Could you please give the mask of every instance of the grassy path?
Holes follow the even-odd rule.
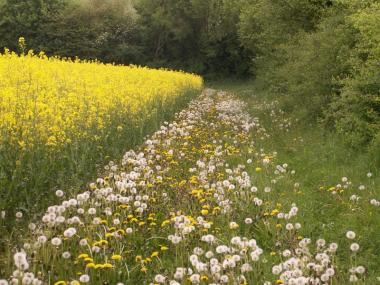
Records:
[[[90,184],[88,189],[75,197],[66,197],[65,193],[57,192],[62,198],[62,204],[49,207],[41,222],[31,225],[22,248],[11,248],[8,255],[15,260],[3,271],[14,284],[39,284],[43,282],[51,284],[243,284],[345,284],[357,278],[356,284],[376,284],[379,273],[376,237],[379,214],[375,179],[367,177],[362,190],[349,178],[343,178],[334,185],[318,185],[318,176],[307,176],[307,169],[298,174],[300,168],[309,164],[305,161],[298,161],[297,153],[306,142],[300,134],[291,144],[282,145],[280,137],[294,136],[293,121],[280,111],[275,102],[268,103],[250,98],[244,101],[227,93],[208,89],[179,114],[174,122],[165,124],[137,151],[128,151],[120,163],[109,162],[105,176]],[[284,160],[287,155],[292,156],[295,165]],[[332,214],[332,224],[325,219]]]

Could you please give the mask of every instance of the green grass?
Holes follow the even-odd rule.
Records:
[[[368,152],[351,149],[345,145],[341,136],[315,123],[303,120],[303,110],[299,110],[298,113],[284,114],[279,117],[290,120],[292,124],[288,131],[281,130],[278,126],[279,122],[273,122],[270,114],[259,107],[265,102],[272,102],[277,100],[280,107],[284,98],[267,94],[263,91],[255,89],[254,82],[225,82],[211,82],[209,86],[231,92],[243,99],[248,104],[251,115],[259,118],[271,137],[263,141],[260,145],[267,152],[278,151],[278,163],[287,163],[291,169],[296,169],[295,179],[300,185],[300,193],[287,191],[279,200],[283,203],[295,202],[301,209],[300,221],[303,225],[303,234],[315,240],[322,237],[326,238],[328,242],[336,241],[342,246],[350,246],[345,236],[347,229],[357,232],[359,242],[362,246],[361,253],[356,262],[368,265],[372,276],[380,276],[380,207],[376,207],[369,204],[369,200],[375,198],[379,201],[380,195],[380,170],[376,163],[376,159]],[[322,185],[325,189],[343,182],[341,177],[348,177],[353,186],[338,195],[334,195],[325,190],[319,190]],[[358,195],[362,198],[357,204],[350,202],[349,197],[354,194]],[[348,254],[343,254],[340,259],[347,263]],[[358,191],[358,186],[362,184],[367,188],[363,191]],[[375,279],[369,279],[366,284],[377,284]],[[371,178],[366,177],[368,172],[374,173]]]
[[[153,153],[163,155],[152,160],[152,165],[163,166],[164,170],[146,179],[149,183],[138,186],[138,193],[148,195],[148,209],[142,214],[136,214],[133,207],[105,199],[98,195],[102,184],[95,185],[94,196],[80,207],[86,210],[94,206],[105,224],[93,225],[93,216],[84,213],[81,217],[84,225],[77,227],[77,236],[63,240],[62,246],[56,248],[50,244],[37,249],[34,259],[30,259],[32,271],[41,271],[53,280],[70,280],[79,272],[83,272],[84,264],[75,257],[89,249],[78,246],[78,239],[85,237],[92,243],[105,238],[110,243],[100,254],[94,255],[94,262],[101,264],[108,260],[116,267],[111,270],[86,270],[91,276],[92,284],[115,284],[121,280],[131,284],[149,284],[157,274],[163,274],[170,279],[178,266],[190,268],[189,257],[196,247],[214,251],[217,244],[226,244],[234,237],[238,236],[256,240],[263,253],[259,260],[252,263],[254,270],[247,274],[247,284],[263,284],[265,280],[275,284],[279,276],[272,274],[272,267],[286,260],[281,254],[286,250],[291,250],[294,257],[299,242],[304,236],[312,239],[310,250],[313,257],[316,251],[314,244],[319,239],[325,239],[328,244],[335,242],[339,245],[337,255],[331,254],[331,262],[336,273],[329,285],[348,285],[349,268],[360,265],[366,267],[366,273],[356,285],[375,285],[380,274],[378,248],[379,248],[380,208],[369,204],[369,198],[379,199],[379,171],[368,154],[355,152],[345,147],[341,137],[314,124],[302,122],[302,113],[290,114],[280,111],[281,99],[256,90],[252,82],[224,82],[224,84],[215,84],[216,88],[232,92],[246,102],[251,117],[258,117],[261,127],[256,125],[247,133],[243,131],[244,115],[235,121],[231,119],[220,120],[220,113],[226,115],[230,110],[217,112],[216,103],[226,103],[230,98],[213,94],[209,98],[212,102],[186,135],[178,136],[171,132],[159,137]],[[210,229],[205,229],[198,223],[182,242],[176,245],[169,241],[169,235],[177,233],[172,218],[183,214],[195,220],[202,215],[210,224]],[[208,186],[223,182],[230,179],[236,188],[223,191],[223,201],[228,201],[231,210],[222,211],[226,204],[219,204],[214,195],[220,190]],[[9,276],[14,266],[10,261],[15,251],[9,245],[3,257],[3,270],[0,275]],[[22,248],[22,241],[34,242],[37,234],[25,229],[14,231],[18,236],[25,235],[19,244],[10,237],[9,244]],[[216,167],[215,172],[208,173],[204,181],[201,166],[191,173],[189,168],[201,161]],[[61,235],[68,225],[58,225],[53,229],[43,225],[41,229],[49,238]],[[350,248],[351,241],[345,237],[347,230],[355,231],[360,248],[359,253],[351,253]],[[327,189],[342,182],[342,177],[347,177],[353,184],[335,195]],[[133,227],[133,234],[117,237],[106,236],[117,228]],[[280,219],[276,213],[287,213],[294,204],[298,206],[300,212],[289,220]],[[251,186],[257,186],[259,193],[252,193],[249,187],[242,187],[239,179],[245,176],[242,172],[247,172]],[[217,241],[215,245],[206,244],[199,239],[206,233],[214,234]],[[135,168],[133,164],[124,164],[118,171],[127,173]],[[302,227],[298,230],[285,230],[288,223],[300,223]],[[116,253],[123,255],[122,263],[110,261],[110,256]],[[288,164],[286,173],[275,173],[276,165]],[[60,258],[61,251],[69,250],[73,254],[67,261]],[[230,278],[240,275],[240,267],[229,270]],[[357,202],[349,201],[352,194],[360,195],[361,199]],[[106,184],[118,192],[111,178]],[[144,177],[149,168],[142,167],[140,171]],[[270,160],[269,165],[263,165],[264,156]],[[219,159],[214,156],[218,149],[222,149]],[[193,106],[192,114],[200,110],[199,106]],[[161,253],[160,246],[165,244],[167,251]],[[112,209],[112,215],[105,214],[104,209]],[[123,223],[118,225],[113,224],[116,217]],[[263,203],[260,207],[254,203],[257,198]],[[147,147],[142,146],[138,151],[147,152]],[[64,215],[70,216],[76,213],[69,210]],[[159,252],[159,258],[152,257],[153,252]],[[364,184],[365,190],[359,191],[358,186]],[[162,175],[161,182],[155,179],[158,174]],[[191,284],[185,278],[180,284]],[[137,257],[144,259],[144,263],[138,263]],[[141,272],[142,266],[147,267],[147,272]],[[370,178],[366,177],[369,171],[374,175]],[[237,223],[238,227],[231,227],[231,222]],[[271,192],[264,191],[266,187],[271,187]],[[252,223],[244,222],[251,217]],[[225,104],[233,109],[237,106]],[[199,284],[208,284],[205,280]]]
[[[198,91],[188,91],[174,100],[163,103],[158,100],[147,107],[149,114],[140,113],[141,119],[134,115],[129,118],[119,118],[111,125],[111,129],[107,129],[104,136],[99,136],[99,140],[86,140],[76,141],[68,147],[57,149],[49,153],[44,148],[23,154],[11,150],[12,146],[7,147],[0,146],[0,211],[6,214],[4,218],[0,217],[0,276],[2,272],[3,264],[8,262],[6,258],[2,258],[10,244],[22,244],[23,234],[26,230],[30,222],[34,222],[42,216],[48,207],[59,202],[59,198],[55,194],[56,189],[62,189],[68,197],[75,197],[89,182],[94,180],[104,172],[103,168],[108,161],[118,161],[127,150],[132,149],[142,144],[146,136],[152,134],[165,121],[171,121],[174,117],[175,113],[183,109],[191,99],[198,95]],[[23,219],[16,219],[15,213],[20,211],[23,215]],[[116,129],[119,125],[123,126],[122,132]],[[20,163],[16,165],[18,158]]]

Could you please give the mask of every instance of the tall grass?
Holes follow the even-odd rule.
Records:
[[[345,144],[343,136],[314,122],[304,120],[306,110],[301,109],[288,113],[281,108],[287,99],[272,93],[268,94],[259,89],[254,82],[246,82],[228,81],[224,83],[214,81],[208,85],[233,92],[249,104],[249,109],[252,115],[260,118],[262,124],[270,135],[270,139],[261,142],[258,146],[269,152],[276,151],[278,155],[277,161],[289,164],[292,169],[296,169],[295,179],[300,185],[300,192],[288,192],[280,199],[285,203],[295,202],[303,211],[300,221],[303,225],[303,232],[309,237],[316,239],[323,237],[331,241],[337,241],[342,240],[345,232],[349,229],[362,233],[359,239],[364,245],[362,257],[356,260],[356,264],[365,263],[370,265],[369,272],[380,274],[380,257],[377,253],[380,244],[379,240],[380,216],[379,208],[370,204],[370,200],[374,198],[379,200],[380,192],[376,185],[380,184],[380,171],[377,157],[366,148],[361,150],[351,148]],[[344,176],[352,183],[348,188],[335,195],[333,187],[343,183]],[[355,206],[355,202],[351,201],[353,194],[359,196],[360,206]],[[350,262],[348,256],[341,257],[344,263]],[[358,190],[359,185],[366,185],[365,190]],[[276,115],[271,114],[270,109],[276,110]],[[269,107],[263,109],[263,105]],[[371,177],[366,176],[370,173]]]

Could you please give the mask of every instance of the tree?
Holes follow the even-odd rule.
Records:
[[[154,66],[165,65],[169,67],[189,70],[206,74],[215,73],[233,73],[246,74],[249,69],[249,52],[241,45],[237,35],[237,26],[240,14],[241,0],[228,1],[210,0],[206,1],[194,0],[165,0],[157,1],[141,0],[136,3],[136,8],[140,16],[139,26],[141,27],[143,36],[142,41],[150,62]]]
[[[51,20],[51,15],[54,14],[59,13],[65,5],[65,0],[4,0],[0,11],[0,34],[2,35],[0,39],[0,47],[7,47],[13,50],[17,49],[18,38],[22,36],[27,39],[29,48],[39,50],[44,42],[44,31],[45,27]]]

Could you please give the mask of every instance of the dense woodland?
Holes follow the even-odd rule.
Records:
[[[134,64],[185,70],[202,74],[207,78],[252,77],[256,80],[256,86],[271,94],[283,95],[285,108],[290,111],[303,112],[305,120],[318,122],[343,134],[347,144],[358,149],[369,148],[380,156],[380,1],[372,0],[164,0],[0,0],[0,47],[18,51],[18,37],[25,37],[27,48],[37,52],[44,51],[49,55],[94,59],[121,64]]]

